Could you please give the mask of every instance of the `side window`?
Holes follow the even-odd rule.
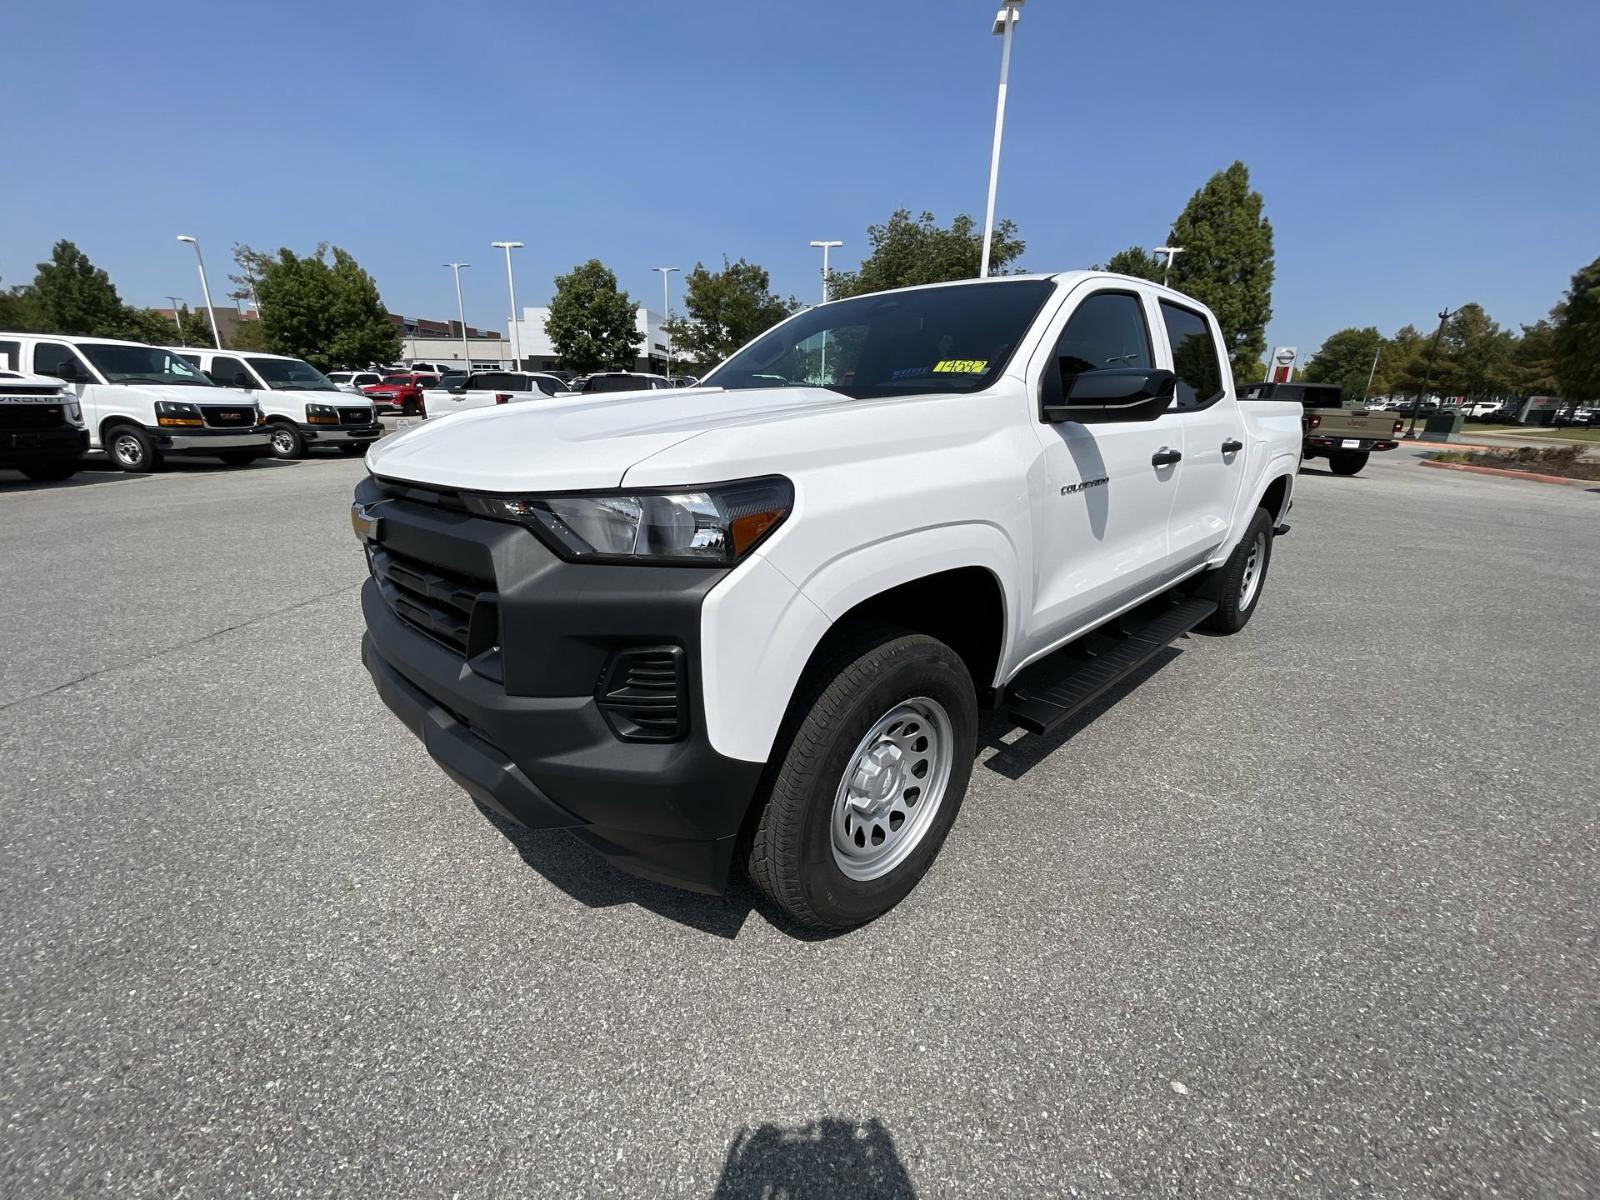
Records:
[[[216,384],[225,387],[245,386],[253,388],[254,384],[240,359],[222,356],[215,356],[212,361],[212,367],[207,373]],[[243,374],[248,382],[242,385],[237,383],[235,378]]]
[[[32,371],[37,374],[60,377],[63,366],[70,364],[81,378],[92,378],[74,353],[68,346],[59,343],[41,342],[34,346]]]
[[[183,353],[178,356],[196,368],[201,368],[202,361],[199,355]]]
[[[1178,377],[1173,409],[1179,411],[1205,408],[1223,396],[1223,374],[1210,327],[1202,315],[1162,300],[1160,307],[1173,355],[1173,368]]]
[[[1059,386],[1053,380],[1048,390],[1063,397],[1075,376],[1085,371],[1110,368],[1153,368],[1151,344],[1142,303],[1137,294],[1122,292],[1100,292],[1090,296],[1078,305],[1059,336],[1055,348],[1055,364],[1047,369],[1047,380],[1053,375]]]
[[[18,365],[20,350],[20,343],[16,341],[0,340],[0,368],[14,371],[18,370]]]

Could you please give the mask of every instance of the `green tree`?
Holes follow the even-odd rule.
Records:
[[[1236,378],[1265,354],[1265,329],[1271,317],[1271,288],[1274,276],[1273,238],[1270,223],[1263,217],[1263,197],[1250,189],[1247,167],[1240,161],[1215,174],[1193,195],[1172,226],[1167,244],[1183,248],[1172,267],[1170,285],[1204,303],[1216,315],[1226,342]]]
[[[1560,384],[1560,393],[1572,406],[1582,401],[1600,399],[1600,257],[1574,274],[1564,300],[1558,307],[1553,341],[1555,375]]]
[[[50,260],[37,264],[37,273],[27,295],[27,303],[34,321],[41,331],[94,336],[117,336],[127,332],[130,325],[138,325],[137,319],[130,317],[115,287],[104,270],[95,266],[75,244],[65,239],[55,242]]]
[[[1359,401],[1363,398],[1375,356],[1379,356],[1384,339],[1376,327],[1342,329],[1329,336],[1307,364],[1304,377],[1308,382],[1335,384],[1341,387],[1345,401]]]
[[[372,277],[341,247],[328,247],[324,242],[311,255],[302,257],[285,247],[270,257],[243,245],[235,248],[235,260],[253,271],[261,306],[259,337],[275,352],[297,356],[324,370],[391,360],[400,354],[400,334],[388,317]]]
[[[1136,245],[1119,252],[1111,257],[1104,266],[1097,266],[1093,269],[1122,274],[1161,283],[1163,271],[1161,263],[1141,246]]]
[[[1422,369],[1418,360],[1426,354],[1429,338],[1410,324],[1402,327],[1385,341],[1384,348],[1372,386],[1372,394],[1376,396],[1392,396],[1406,393],[1406,381],[1414,374]]]
[[[799,308],[799,302],[792,297],[786,301],[771,292],[768,270],[743,259],[730,263],[725,256],[722,270],[709,272],[700,262],[686,275],[684,306],[687,315],[668,324],[675,352],[686,361],[708,366],[719,362]]]
[[[924,212],[914,221],[907,209],[895,211],[885,224],[868,226],[867,234],[872,250],[855,271],[833,271],[830,280],[830,297],[840,298],[900,287],[975,278],[981,265],[982,232],[970,215],[957,214],[946,229],[938,226],[932,212]],[[1025,251],[1025,244],[1010,219],[998,222],[991,240],[991,273],[999,274]]]
[[[32,300],[31,291],[26,285],[7,288],[0,287],[0,330],[23,332],[32,332],[40,329],[37,310]]]
[[[1510,372],[1510,390],[1517,396],[1554,395],[1561,393],[1561,384],[1557,374],[1556,323],[1559,318],[1560,310],[1559,305],[1551,319],[1543,319],[1531,325],[1524,325],[1512,356]]]
[[[1513,336],[1500,328],[1477,302],[1463,305],[1448,319],[1434,372],[1434,391],[1441,395],[1461,395],[1475,400],[1509,392],[1511,384],[1511,367],[1515,346]]]
[[[615,274],[594,258],[555,278],[555,288],[545,328],[564,368],[584,373],[602,369],[631,369],[643,339],[636,322],[636,306],[626,293],[618,289]],[[264,308],[269,302],[263,297]]]

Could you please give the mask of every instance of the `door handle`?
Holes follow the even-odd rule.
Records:
[[[1174,464],[1180,461],[1183,454],[1177,450],[1164,448],[1153,455],[1151,461],[1154,466],[1162,466]]]
[[[1244,448],[1243,442],[1231,438],[1224,441],[1221,445],[1221,450],[1223,454],[1229,454],[1234,453]]]

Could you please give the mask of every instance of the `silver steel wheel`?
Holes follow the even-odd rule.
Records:
[[[1267,533],[1263,530],[1257,536],[1249,551],[1241,578],[1238,608],[1241,611],[1247,610],[1252,604],[1258,591],[1266,555]]]
[[[273,452],[280,457],[290,457],[295,453],[296,443],[295,435],[289,430],[278,426],[271,434],[271,444]]]
[[[953,761],[954,737],[950,717],[939,701],[918,696],[900,703],[872,725],[855,749],[835,794],[831,823],[834,862],[849,879],[866,883],[894,871],[915,849],[933,823],[946,791]]]
[[[134,435],[126,431],[117,433],[112,442],[112,453],[119,464],[127,468],[138,468],[144,462],[144,451],[141,441]]]

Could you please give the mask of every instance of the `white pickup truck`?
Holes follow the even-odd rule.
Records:
[[[373,449],[351,515],[368,560],[363,658],[384,701],[479,803],[530,828],[564,827],[626,871],[698,890],[720,891],[738,861],[767,896],[806,926],[843,929],[872,919],[903,899],[926,871],[956,819],[976,754],[980,706],[1004,707],[1023,730],[1047,733],[1192,626],[1231,634],[1255,612],[1290,501],[1302,443],[1298,403],[1238,403],[1214,317],[1194,300],[1145,281],[1093,271],[922,286],[832,302],[795,315],[731,356],[696,388],[492,407],[402,433]]]

